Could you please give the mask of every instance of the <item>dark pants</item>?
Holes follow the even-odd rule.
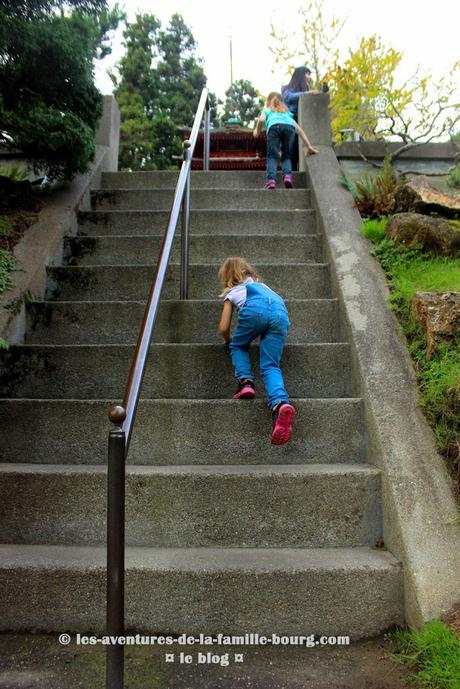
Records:
[[[279,152],[281,150],[282,175],[284,176],[292,173],[292,159],[294,147],[294,143],[296,139],[295,130],[293,126],[285,124],[273,124],[270,128],[267,134],[267,180],[276,180]]]

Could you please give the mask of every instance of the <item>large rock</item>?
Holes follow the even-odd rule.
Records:
[[[430,212],[435,211],[450,217],[455,217],[460,214],[460,197],[445,193],[430,185],[426,176],[421,176],[407,179],[404,183],[399,185],[396,194],[396,210],[407,212]]]
[[[435,350],[441,345],[449,344],[454,337],[460,336],[460,292],[416,292],[413,297],[412,306],[413,312],[416,319],[422,325],[426,331],[427,337],[427,355],[430,359]]]
[[[456,255],[460,250],[460,233],[455,231],[446,220],[416,213],[396,213],[388,223],[386,229],[386,237],[397,242],[403,243],[412,248],[419,244],[423,244],[424,249],[438,255],[445,255],[443,256]]]

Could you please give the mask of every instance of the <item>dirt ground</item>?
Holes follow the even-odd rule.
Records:
[[[125,654],[125,689],[408,689],[406,671],[385,656],[393,650],[391,643],[381,638],[369,641],[352,643],[347,647],[300,648],[296,647],[211,647],[174,647],[175,662],[166,662],[165,653],[169,650],[159,646],[127,647]],[[105,685],[105,649],[100,646],[60,646],[56,635],[0,634],[0,689],[103,689]],[[219,656],[218,663],[198,664],[199,653]],[[180,663],[179,652],[192,657],[192,664]],[[236,655],[243,653],[243,662],[234,662]],[[228,653],[229,665],[225,666],[225,653]]]

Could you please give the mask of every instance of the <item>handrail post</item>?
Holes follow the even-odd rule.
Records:
[[[204,133],[203,156],[203,168],[205,171],[209,171],[210,145],[210,132],[211,114],[209,100],[209,96],[206,102],[204,121]]]
[[[188,165],[186,181],[182,205],[182,221],[181,244],[181,267],[180,290],[180,299],[184,300],[188,299],[189,258],[189,238],[190,216],[190,187],[191,165],[191,160],[190,141],[185,140],[183,144],[184,148],[183,154],[184,160]]]
[[[107,504],[107,604],[106,617],[107,635],[117,637],[124,634],[124,588],[125,548],[125,473],[126,439],[122,425],[126,417],[126,410],[120,405],[114,405],[109,412],[109,419],[114,425],[109,434],[108,449],[108,481]],[[106,683],[106,689],[123,689],[124,683],[124,647],[121,643],[107,646]]]

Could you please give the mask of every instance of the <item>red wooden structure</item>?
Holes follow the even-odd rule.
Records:
[[[264,132],[257,138],[253,138],[253,129],[229,126],[223,128],[211,130],[210,163],[210,170],[256,170],[265,169],[266,161],[266,137]],[[203,169],[203,132],[199,132],[194,157],[192,163],[192,169]],[[181,133],[184,140],[190,136],[190,130],[182,128]]]

